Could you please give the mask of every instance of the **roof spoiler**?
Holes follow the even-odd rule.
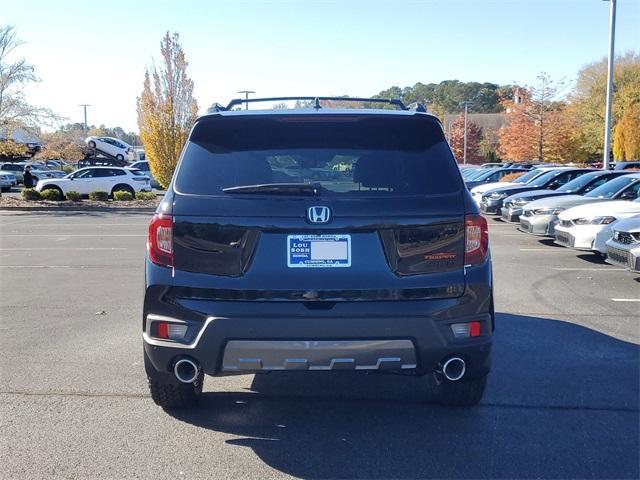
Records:
[[[413,103],[407,107],[400,99],[374,98],[350,97],[339,97],[331,96],[327,97],[309,96],[292,96],[290,97],[276,97],[256,98],[246,99],[238,98],[231,100],[225,107],[215,102],[207,111],[207,113],[213,113],[231,110],[233,107],[244,104],[264,102],[271,102],[292,101],[290,100],[313,102],[313,108],[317,110],[322,108],[320,101],[331,101],[367,103],[382,103],[395,106],[403,110],[414,110],[418,112],[428,112],[422,103]]]

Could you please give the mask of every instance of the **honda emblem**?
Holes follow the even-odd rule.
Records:
[[[323,206],[313,206],[308,208],[307,213],[307,217],[309,222],[313,223],[324,224],[329,222],[331,217],[331,212],[329,207]]]

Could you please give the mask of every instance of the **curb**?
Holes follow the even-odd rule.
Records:
[[[128,208],[116,207],[76,207],[72,206],[64,207],[47,207],[43,206],[33,207],[17,207],[6,206],[0,207],[0,211],[53,211],[76,212],[120,212],[143,213],[153,213],[156,211],[156,207],[132,207]]]

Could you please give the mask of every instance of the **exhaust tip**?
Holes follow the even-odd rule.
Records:
[[[450,358],[443,364],[442,371],[446,379],[450,381],[458,381],[465,375],[466,371],[466,363],[461,358],[457,357]]]
[[[199,371],[199,366],[193,361],[189,359],[184,358],[179,360],[175,363],[174,370],[175,377],[182,383],[193,383],[196,379],[198,375]]]

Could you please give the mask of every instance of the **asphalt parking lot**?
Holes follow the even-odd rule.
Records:
[[[427,478],[639,478],[640,276],[603,263],[594,256],[547,245],[547,241],[517,232],[513,226],[489,219],[494,263],[497,322],[493,369],[483,403],[475,409],[452,409],[426,404],[425,380],[419,378],[375,375],[297,375],[291,373],[206,379],[204,400],[197,409],[169,416],[149,399],[142,363],[140,323],[143,288],[143,259],[148,215],[120,213],[0,213],[0,425],[0,459],[2,478]]]

